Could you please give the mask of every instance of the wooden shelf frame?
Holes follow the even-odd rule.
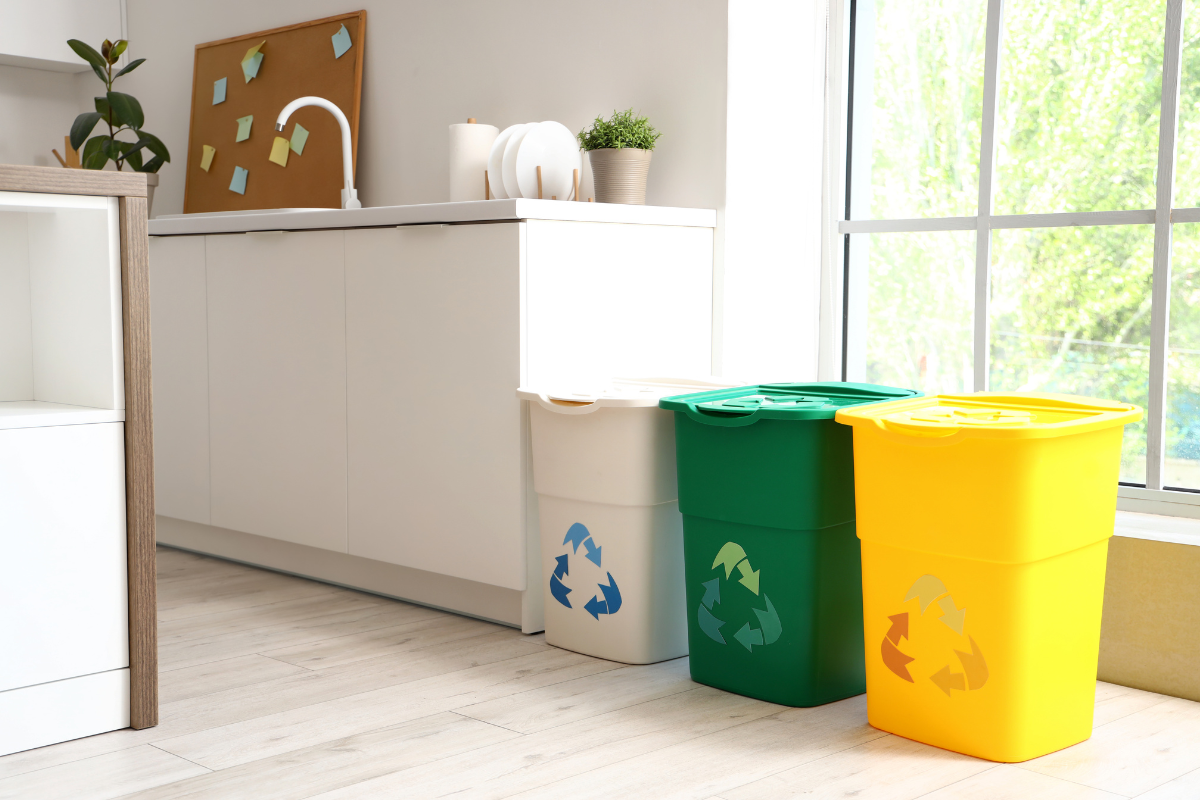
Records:
[[[84,195],[114,197],[118,200],[120,227],[125,407],[124,426],[129,606],[130,727],[140,730],[158,724],[158,694],[155,526],[149,280],[146,176],[140,173],[0,165],[0,191]]]

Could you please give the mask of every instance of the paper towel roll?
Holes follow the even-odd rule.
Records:
[[[484,124],[467,123],[449,125],[449,181],[451,202],[489,199],[484,197],[484,176],[488,166],[488,157],[493,143],[499,132],[497,127]]]

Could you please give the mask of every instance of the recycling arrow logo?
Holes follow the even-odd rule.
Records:
[[[573,590],[564,583],[562,579],[570,575],[569,560],[571,555],[578,555],[580,546],[584,547],[584,557],[598,568],[602,568],[602,547],[596,544],[588,529],[582,523],[575,523],[570,526],[562,545],[572,544],[572,550],[556,557],[556,566],[550,578],[549,585],[552,598],[570,610],[573,606],[568,596]],[[582,606],[597,622],[602,615],[612,615],[618,612],[622,605],[621,593],[611,572],[606,572],[608,583],[596,583],[599,591]]]
[[[782,633],[782,625],[779,615],[768,596],[762,594],[766,609],[752,608],[757,618],[758,628],[752,627],[748,620],[732,636],[748,651],[753,653],[753,647],[769,645],[777,641]],[[711,568],[724,567],[724,577],[727,583],[736,569],[740,576],[737,582],[758,597],[760,591],[760,570],[754,570],[743,548],[734,542],[727,542],[720,549]],[[727,622],[719,618],[713,613],[713,606],[721,604],[721,575],[701,584],[705,591],[697,610],[697,621],[701,630],[712,640],[722,645],[728,643],[720,630]]]
[[[930,680],[950,698],[953,691],[964,692],[978,690],[987,683],[989,672],[985,658],[974,638],[965,632],[966,608],[958,606],[942,581],[934,575],[927,574],[917,579],[906,594],[904,604],[916,598],[919,608],[919,617],[923,618],[927,609],[936,604],[941,613],[937,619],[960,637],[965,637],[971,652],[952,648],[962,669],[956,673],[949,662],[930,675]],[[911,683],[915,681],[907,666],[917,660],[900,650],[901,640],[910,639],[910,616],[908,611],[888,616],[891,625],[881,642],[881,655],[884,665],[898,677]]]

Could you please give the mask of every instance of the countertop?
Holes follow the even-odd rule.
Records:
[[[495,200],[380,207],[357,209],[290,209],[161,216],[149,222],[149,235],[154,236],[194,235],[261,231],[330,229],[521,220],[553,220],[716,228],[716,212],[711,209],[701,209],[522,199]]]

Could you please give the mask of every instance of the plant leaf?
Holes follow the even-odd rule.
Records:
[[[165,161],[160,157],[156,156],[142,166],[138,171],[148,173],[157,173]]]
[[[145,147],[165,162],[169,162],[171,158],[167,148],[155,135],[142,131],[138,131],[139,141],[145,141]]]
[[[109,60],[113,65],[125,51],[128,45],[128,41],[121,39],[116,42],[111,49],[109,55]]]
[[[139,102],[131,95],[112,91],[108,91],[107,96],[108,103],[121,122],[135,129],[139,129],[144,122],[144,115]]]
[[[132,71],[146,60],[144,57],[131,62],[117,73],[114,77],[114,79]]]
[[[109,113],[109,105],[106,97],[94,97],[94,104],[96,111],[102,115],[102,117],[107,117]]]
[[[109,158],[103,151],[103,147],[110,137],[106,136],[97,136],[88,140],[81,154],[81,164],[86,169],[102,169]]]
[[[99,71],[102,73],[107,65],[103,57],[93,48],[80,40],[74,39],[69,39],[67,43],[73,51]]]
[[[87,112],[77,116],[71,128],[70,137],[71,145],[73,149],[78,150],[91,133],[94,128],[103,116],[99,113],[95,112]]]
[[[137,147],[135,142],[135,149],[126,149],[124,160],[136,171],[141,171],[143,155],[140,151],[140,147]]]

